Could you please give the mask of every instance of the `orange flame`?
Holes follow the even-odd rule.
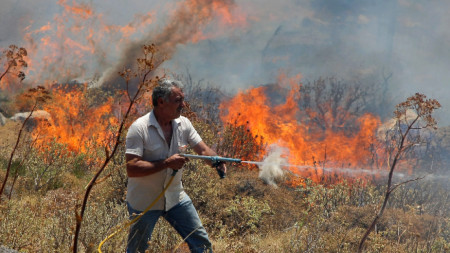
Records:
[[[125,66],[132,65],[137,55],[128,51],[140,49],[140,44],[155,43],[166,58],[170,58],[173,54],[177,45],[193,41],[193,42],[217,36],[219,29],[209,27],[211,32],[202,29],[213,21],[217,21],[221,24],[213,23],[213,26],[238,25],[246,22],[242,13],[232,11],[235,2],[228,0],[187,0],[177,3],[174,7],[174,13],[161,33],[148,32],[153,21],[154,11],[148,13],[135,15],[132,21],[124,25],[114,25],[105,21],[103,13],[98,13],[93,7],[93,5],[74,0],[59,0],[58,4],[62,7],[62,12],[57,15],[49,22],[36,29],[31,21],[29,26],[25,30],[25,43],[24,47],[28,49],[30,59],[26,73],[28,82],[35,83],[48,87],[55,83],[63,83],[75,80],[83,81],[88,80],[101,81],[110,80],[108,74],[118,72]]]
[[[102,14],[95,11],[92,5],[75,1],[59,0],[58,4],[62,6],[62,12],[55,16],[53,20],[34,30],[31,24],[25,28],[25,46],[29,53],[28,69],[26,71],[27,81],[40,84],[48,87],[55,83],[67,82],[75,79],[82,80],[92,79],[99,75],[108,67],[113,64],[119,48],[123,47],[131,41],[131,37],[141,33],[153,22],[150,13],[135,16],[132,21],[122,26],[109,24],[104,21]]]
[[[196,20],[199,25],[204,25],[211,21],[216,15],[218,23],[214,29],[207,29],[204,31],[199,29],[193,30],[193,37],[191,38],[191,42],[196,43],[200,41],[219,37],[223,34],[223,30],[229,27],[246,26],[246,20],[245,16],[239,9],[235,8],[233,1],[225,0],[203,1],[205,0],[189,0],[182,4],[188,6],[187,10],[179,8],[183,14],[189,12],[191,16],[188,18]],[[182,16],[178,12],[176,16]]]
[[[58,143],[67,145],[68,150],[78,153],[80,152],[87,153],[91,147],[105,147],[112,136],[114,127],[118,125],[117,118],[112,115],[113,109],[113,102],[111,98],[104,103],[96,106],[88,106],[89,103],[85,95],[86,90],[76,89],[69,91],[65,91],[61,89],[53,90],[51,102],[44,105],[43,109],[51,115],[49,122],[41,122],[33,132],[34,135],[37,139],[38,146],[44,146],[53,139]]]
[[[321,168],[328,167],[345,168],[368,165],[368,159],[372,156],[369,144],[374,142],[376,130],[380,124],[379,118],[367,112],[355,122],[359,127],[359,131],[354,133],[329,129],[318,131],[310,126],[299,121],[302,114],[298,108],[299,86],[290,80],[290,89],[286,97],[285,103],[273,106],[266,94],[268,87],[262,86],[240,92],[232,99],[221,104],[221,118],[224,123],[236,122],[237,125],[248,126],[253,135],[263,136],[267,144],[276,144],[289,150],[288,160],[291,165],[311,166],[311,170],[301,170],[294,166],[288,169],[302,176],[311,178],[314,182],[320,182],[325,173]]]
[[[64,83],[74,80],[93,80],[117,63],[117,57],[124,48],[130,48],[130,42],[135,40],[134,36],[141,36],[153,21],[150,13],[135,16],[134,20],[122,26],[107,24],[103,19],[102,14],[95,11],[91,4],[84,4],[74,0],[59,0],[58,4],[62,7],[62,12],[55,16],[53,20],[35,29],[31,25],[26,28],[25,40],[29,43],[25,46],[29,51],[29,57],[27,73],[27,81],[49,87],[57,83]],[[83,91],[79,90],[66,91],[61,89],[53,92],[53,102],[47,105],[43,109],[51,114],[52,118],[49,124],[40,124],[34,133],[41,145],[53,138],[57,138],[57,142],[66,144],[69,150],[76,152],[87,152],[89,147],[93,145],[104,145],[110,133],[109,127],[115,126],[116,122],[115,118],[111,116],[112,101],[89,108]],[[178,44],[188,42],[200,27],[209,23],[217,13],[223,22],[231,23],[241,19],[232,18],[231,9],[234,1],[224,0],[207,1],[203,0],[187,0],[177,5],[174,16],[160,34],[153,35],[155,42],[160,42],[161,51],[165,52],[165,57],[170,57]],[[134,55],[129,54],[127,58],[135,61]],[[150,38],[144,42],[151,42]],[[124,63],[120,62],[121,69]]]

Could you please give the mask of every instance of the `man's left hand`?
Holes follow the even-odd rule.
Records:
[[[216,167],[216,171],[217,170],[219,175],[221,178],[225,178],[226,172],[227,172],[227,168],[225,163],[220,163],[219,166]]]

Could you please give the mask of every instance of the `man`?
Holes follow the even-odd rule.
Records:
[[[183,86],[181,82],[166,79],[162,79],[158,86],[154,88],[152,96],[153,110],[135,121],[131,126],[126,137],[126,154],[128,181],[127,202],[129,213],[131,218],[145,210],[163,190],[171,178],[173,171],[179,171],[175,175],[173,181],[161,199],[131,227],[128,239],[127,252],[144,252],[148,245],[155,225],[160,216],[164,217],[175,229],[188,244],[191,252],[213,251],[206,231],[202,224],[189,196],[184,191],[181,181],[183,165],[189,160],[178,153],[189,144],[195,152],[201,155],[216,156],[215,152],[204,143],[188,119],[180,115],[184,106],[184,99]],[[217,168],[225,173],[227,168],[224,163]]]

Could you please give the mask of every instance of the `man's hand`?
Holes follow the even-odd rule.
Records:
[[[178,170],[182,168],[185,163],[189,161],[188,158],[179,155],[179,154],[175,154],[165,160],[164,162],[167,166],[168,167],[174,170]]]
[[[227,170],[226,164],[223,162],[221,163],[220,164],[220,165],[216,167],[217,171],[218,171],[219,175],[221,178],[225,178],[225,177]]]
[[[193,148],[196,153],[200,155],[213,156],[217,156],[217,153],[214,151],[209,147],[202,141],[195,146]],[[227,170],[227,168],[224,162],[222,162],[216,167],[211,161],[207,161],[208,163],[209,164],[216,168],[216,169],[218,173],[221,178],[224,178]]]

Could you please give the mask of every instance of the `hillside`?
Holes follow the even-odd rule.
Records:
[[[278,188],[268,185],[258,178],[258,170],[241,167],[230,166],[228,176],[221,181],[214,170],[195,159],[187,165],[184,177],[185,188],[196,206],[213,242],[215,252],[355,252],[361,237],[377,210],[382,196],[383,188],[358,181],[347,182],[325,186],[306,180],[305,184],[293,186],[290,174],[278,183]],[[79,161],[79,157],[73,159],[71,163],[58,168],[59,174],[49,184],[37,189],[34,183],[35,168],[30,167],[20,172],[10,201],[5,193],[1,206],[0,245],[23,252],[68,252],[72,244],[75,214],[74,209],[80,202],[85,186],[91,178],[92,172],[79,169],[73,161]],[[449,192],[445,183],[441,185],[426,180],[398,188],[376,230],[368,239],[366,252],[447,252],[449,248]],[[105,179],[95,186],[91,196],[80,238],[81,252],[94,252],[101,241],[127,220],[124,198],[126,177],[123,165],[119,164],[119,160],[104,172]],[[154,231],[150,252],[170,252],[176,248],[178,252],[189,252],[181,239],[166,222],[161,220]],[[124,247],[127,234],[123,232],[105,244],[103,252],[116,252]],[[12,135],[15,129],[2,128],[2,134]],[[2,179],[5,172],[2,168],[0,175]]]

